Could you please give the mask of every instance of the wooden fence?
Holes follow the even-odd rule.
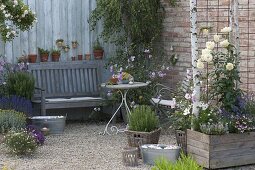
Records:
[[[93,32],[89,30],[88,20],[90,12],[94,9],[96,4],[95,0],[24,0],[25,3],[29,5],[32,10],[36,12],[38,21],[31,30],[24,32],[20,32],[18,37],[17,37],[11,42],[5,44],[0,40],[0,55],[5,55],[10,62],[15,62],[17,57],[21,56],[23,51],[27,54],[38,53],[37,50],[38,47],[48,49],[56,48],[55,40],[60,39],[64,39],[65,43],[71,47],[71,42],[76,40],[79,44],[78,49],[71,49],[66,54],[62,49],[61,56],[61,61],[66,61],[71,60],[71,56],[76,56],[79,54],[92,53],[92,48],[93,42],[97,39],[99,30],[102,28],[98,28]],[[109,46],[104,45],[106,53],[111,50]]]

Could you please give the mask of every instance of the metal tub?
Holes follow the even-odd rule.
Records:
[[[66,121],[66,116],[35,116],[31,118],[32,122],[32,124],[36,126],[37,128],[42,129],[43,127],[47,127],[49,130],[49,134],[62,134],[64,131],[64,129]]]
[[[170,161],[174,162],[178,159],[180,155],[180,151],[181,147],[175,145],[171,145],[153,144],[146,144],[141,146],[140,146],[142,158],[144,163],[147,164],[154,165],[156,159],[163,157]]]

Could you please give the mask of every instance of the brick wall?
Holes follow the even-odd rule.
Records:
[[[164,30],[162,34],[162,39],[166,53],[166,55],[171,55],[173,52],[179,55],[179,62],[172,69],[168,74],[166,83],[170,86],[175,86],[178,81],[182,79],[185,75],[187,68],[191,68],[190,29],[190,23],[189,0],[178,0],[178,7],[170,7],[166,1],[167,0],[162,0],[164,6],[166,11],[166,16],[164,22]],[[242,80],[242,84],[241,87],[246,90],[247,89],[255,91],[255,1],[239,0],[240,5],[239,8],[240,42],[241,53],[240,68]],[[212,30],[211,33],[215,33],[220,31],[220,29],[226,26],[229,26],[229,0],[198,0],[198,29],[204,26],[211,26]],[[205,37],[202,35],[198,35],[199,43],[199,48],[203,48],[207,39],[211,39],[213,34],[211,36]],[[172,45],[174,52],[170,50]]]

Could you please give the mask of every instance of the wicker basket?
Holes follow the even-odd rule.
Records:
[[[124,132],[127,134],[128,144],[130,147],[138,147],[143,144],[158,144],[159,139],[161,130],[161,128],[160,128],[156,130],[151,132],[145,132],[131,131],[129,130]]]
[[[123,162],[125,166],[138,166],[138,148],[134,147],[129,147],[127,148],[123,148],[122,154],[123,158]]]
[[[4,135],[2,134],[0,134],[0,144],[4,142]]]
[[[186,154],[187,152],[187,142],[186,131],[176,130],[175,133],[178,146],[179,146],[181,147],[183,152]]]

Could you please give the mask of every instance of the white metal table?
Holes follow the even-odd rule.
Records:
[[[129,90],[129,89],[133,89],[147,86],[149,84],[147,83],[139,82],[135,82],[132,84],[127,84],[109,85],[105,84],[107,83],[103,83],[102,82],[101,87],[110,89],[114,89],[119,91],[121,95],[121,102],[119,106],[115,112],[113,114],[111,118],[107,124],[103,133],[104,136],[106,132],[109,136],[112,132],[113,134],[116,130],[116,135],[119,132],[124,132],[125,129],[119,129],[119,128],[115,126],[111,126],[110,131],[111,133],[108,132],[108,129],[109,125],[113,119],[120,109],[122,105],[124,105],[127,111],[127,114],[131,114],[130,110],[127,103],[127,99],[126,97]]]

